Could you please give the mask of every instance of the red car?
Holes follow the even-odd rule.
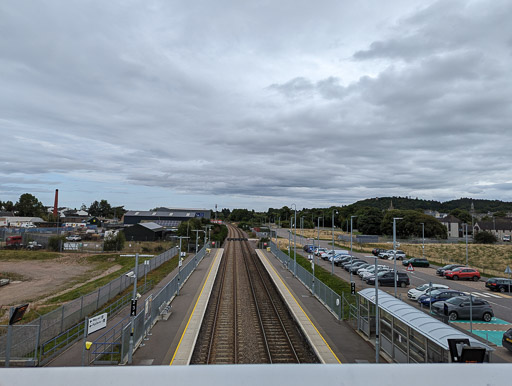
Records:
[[[460,268],[455,268],[452,270],[446,271],[444,275],[446,278],[455,280],[464,279],[477,281],[480,279],[480,275],[479,271],[476,270],[471,268],[463,267],[458,267]]]

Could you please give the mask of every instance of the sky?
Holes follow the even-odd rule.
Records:
[[[145,210],[159,206],[197,208],[246,208],[260,211],[294,204],[299,208],[340,206],[371,197],[406,196],[443,201],[465,197],[512,201],[511,141],[512,137],[512,2],[505,0],[396,0],[383,2],[376,0],[185,1],[173,0],[130,0],[48,1],[9,0],[0,3],[0,200],[16,202],[22,193],[31,193],[46,205],[53,205],[54,189],[59,189],[60,205],[75,208],[103,199],[131,210]]]

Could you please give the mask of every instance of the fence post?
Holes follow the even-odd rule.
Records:
[[[98,288],[98,292],[97,301],[96,309],[98,309],[99,305],[100,293],[101,288],[102,287]]]
[[[61,319],[61,327],[60,332],[62,332],[64,328],[64,305],[62,305],[61,308],[62,308]]]
[[[111,291],[112,281],[110,281],[109,284],[109,294],[108,298],[110,301],[111,297]]]
[[[341,320],[344,320],[344,304],[345,300],[344,296],[344,292],[342,292],[342,298],[341,313]]]
[[[82,319],[83,313],[83,294],[81,298],[80,314],[80,319]]]

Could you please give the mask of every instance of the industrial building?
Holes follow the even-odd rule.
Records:
[[[206,209],[195,209],[173,208],[160,207],[150,211],[129,211],[123,215],[123,222],[125,226],[146,222],[153,222],[165,228],[177,228],[181,222],[189,220],[193,218],[206,219],[210,219],[211,215],[211,211]]]

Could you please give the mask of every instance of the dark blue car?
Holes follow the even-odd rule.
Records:
[[[440,289],[438,290],[433,290],[430,295],[422,295],[418,300],[418,302],[428,307],[432,303],[440,301],[445,301],[453,297],[458,296],[465,296],[465,293],[456,290],[448,289]]]

